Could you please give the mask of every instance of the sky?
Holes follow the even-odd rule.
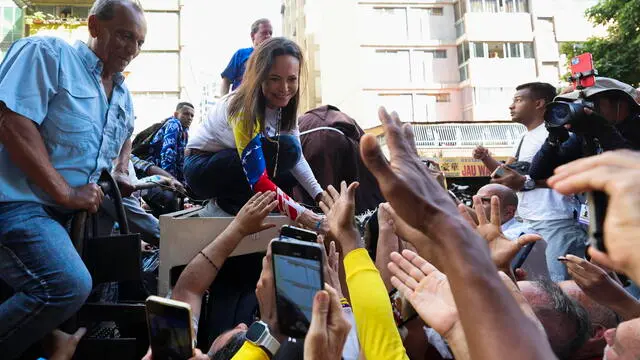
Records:
[[[182,17],[182,40],[183,84],[185,88],[183,95],[184,100],[199,101],[202,87],[208,82],[220,80],[220,74],[224,69],[235,51],[240,48],[251,46],[250,31],[251,24],[256,20],[263,17],[271,19],[275,37],[282,34],[282,23],[280,14],[281,0],[183,0]]]

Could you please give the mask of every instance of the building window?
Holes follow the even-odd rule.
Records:
[[[435,16],[443,16],[443,8],[441,7],[436,7],[428,9],[430,14],[430,15]]]
[[[460,67],[459,68],[459,72],[460,80],[461,82],[467,80],[468,78],[468,64],[467,66],[466,64]]]
[[[475,12],[488,12],[492,13],[503,12],[513,13],[520,12],[528,12],[528,4],[527,0],[470,0],[470,11]],[[465,1],[460,1],[461,4]]]
[[[2,59],[4,52],[8,50],[12,43],[22,37],[23,29],[23,12],[21,8],[15,7],[4,7],[0,6],[0,11],[2,14],[2,23],[0,23],[0,59]]]
[[[440,94],[435,94],[436,102],[442,103],[445,102],[450,102],[450,94],[448,93],[442,93]]]
[[[508,57],[513,58],[519,58],[521,57],[521,53],[520,49],[521,43],[508,43]]]
[[[534,57],[533,43],[523,43],[523,49],[524,57],[527,58],[533,59]]]
[[[466,0],[459,0],[461,1],[457,1],[454,5],[454,17],[456,21],[457,21],[463,18],[467,11],[466,4]]]
[[[485,57],[484,43],[478,42],[475,42],[471,43],[472,56],[475,57],[480,58]]]
[[[504,58],[505,54],[504,43],[487,43],[488,53],[490,58]]]
[[[486,43],[480,42],[472,42],[468,45],[471,52],[471,57],[480,58],[534,58],[533,44],[529,42],[523,43],[512,43],[490,42]],[[458,51],[459,61],[461,57],[466,61],[464,49],[465,49],[467,43],[465,43],[458,45]]]

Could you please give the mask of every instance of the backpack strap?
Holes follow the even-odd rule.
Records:
[[[519,161],[519,157],[521,149],[524,139],[524,138],[526,135],[525,133],[521,139],[519,144],[515,155],[516,161]]]

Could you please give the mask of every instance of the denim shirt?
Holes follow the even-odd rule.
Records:
[[[72,188],[97,181],[103,169],[110,170],[124,143],[132,135],[134,118],[131,96],[123,82],[124,78],[120,73],[114,75],[113,90],[110,103],[101,82],[102,63],[85,43],[78,41],[72,46],[60,39],[51,37],[29,37],[16,42],[10,47],[0,67],[0,100],[11,110],[33,121],[39,129],[52,165]],[[53,205],[53,200],[32,182],[26,176],[12,161],[7,150],[0,143],[0,202],[27,201]]]

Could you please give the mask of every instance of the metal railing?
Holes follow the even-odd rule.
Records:
[[[472,123],[468,124],[413,124],[416,146],[420,148],[472,148],[478,145],[495,148],[498,147],[513,147],[518,144],[521,136],[527,130],[523,125],[514,123],[485,123],[475,124]],[[382,146],[387,143],[383,135],[377,138]]]

